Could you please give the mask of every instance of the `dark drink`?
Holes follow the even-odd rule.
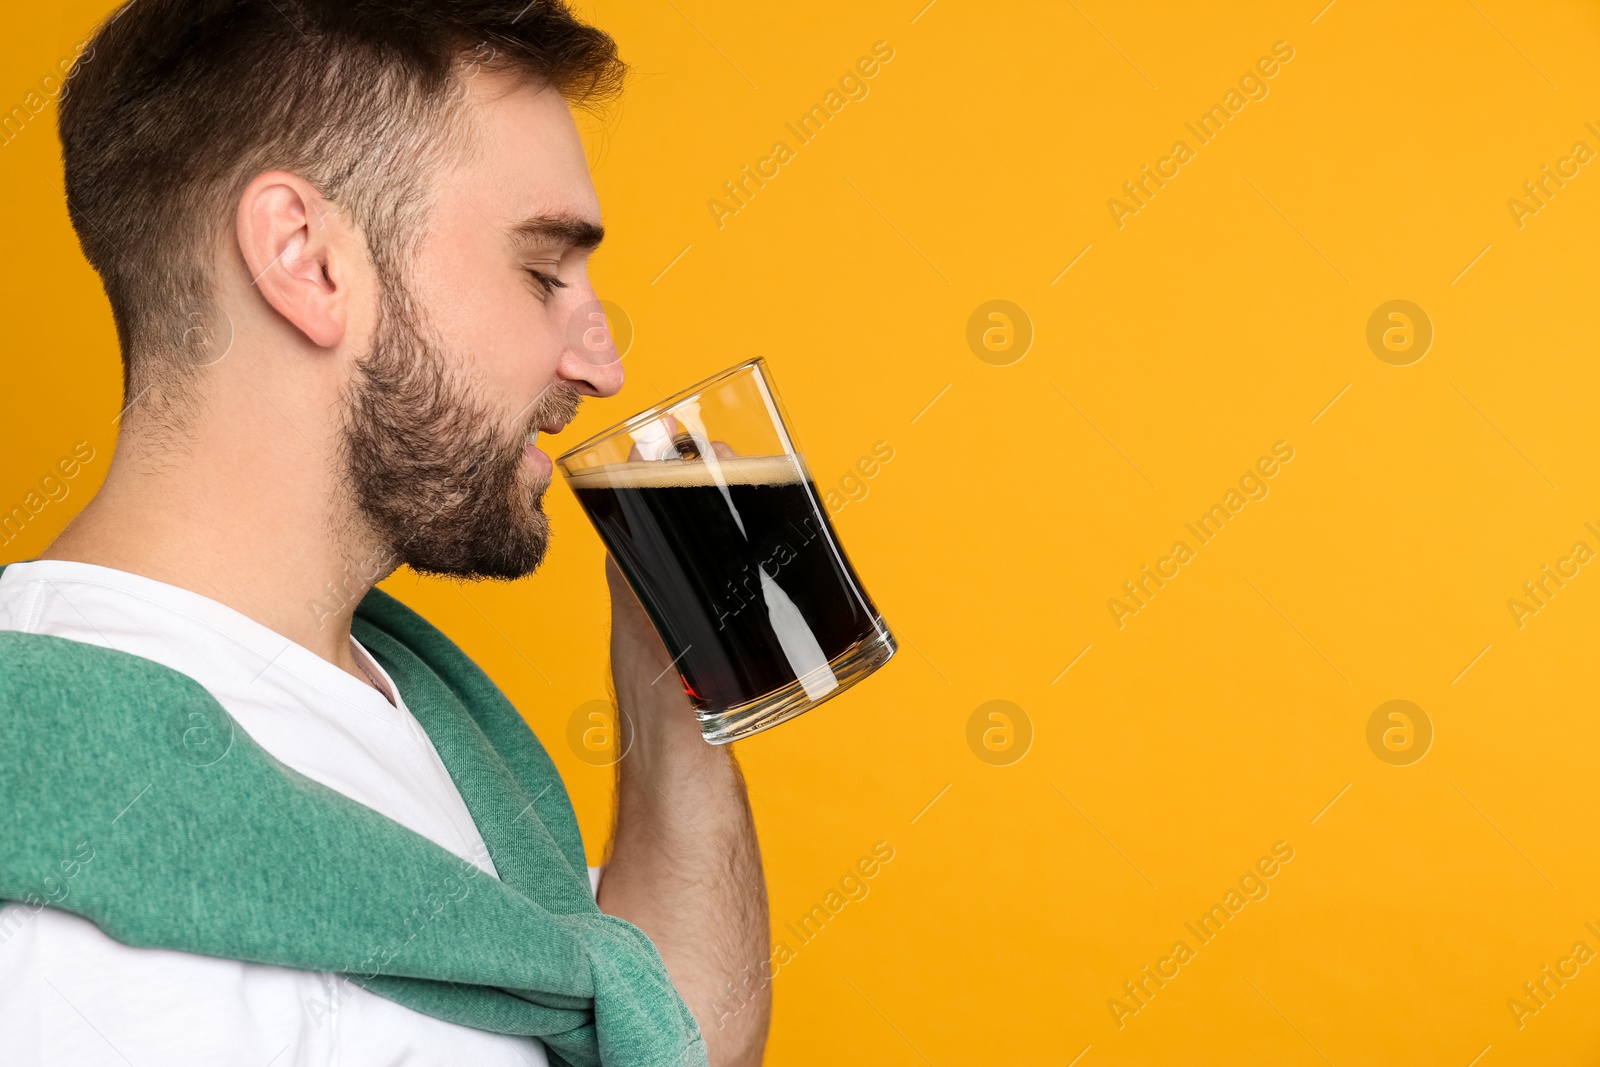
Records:
[[[704,740],[717,745],[751,736],[808,711],[867,677],[892,657],[897,645],[845,556],[791,435],[763,359],[755,357],[714,375],[617,424],[556,458],[557,464],[655,626],[695,710]]]
[[[664,641],[685,689],[704,720],[750,707],[763,716],[794,714],[850,684],[893,654],[895,644],[839,545],[814,485],[793,456],[621,462],[590,468],[569,476],[570,484]],[[794,701],[768,699],[789,688]]]

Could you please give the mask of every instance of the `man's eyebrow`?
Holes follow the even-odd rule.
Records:
[[[509,232],[514,241],[539,244],[562,243],[578,249],[592,250],[602,242],[605,233],[603,225],[581,216],[566,214],[532,216],[514,225]]]

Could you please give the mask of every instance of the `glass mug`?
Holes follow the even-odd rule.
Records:
[[[802,714],[861,680],[893,657],[898,646],[841,548],[804,461],[794,445],[764,361],[757,357],[720,372],[562,453],[555,461],[663,640],[709,744],[743,739]]]

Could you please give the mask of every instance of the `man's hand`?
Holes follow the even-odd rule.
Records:
[[[598,899],[602,910],[633,923],[651,937],[705,1037],[712,1067],[753,1067],[761,1062],[770,1015],[769,932],[766,892],[755,831],[740,770],[729,747],[706,744],[666,648],[612,559],[607,558],[606,571],[612,606],[611,664],[619,717],[616,822]]]
[[[606,579],[610,596],[612,621],[611,644],[614,680],[619,668],[648,668],[654,660],[659,660],[658,670],[663,669],[671,662],[671,658],[643,607],[628,585],[614,559],[608,553],[605,564]],[[674,690],[683,700],[684,708],[692,719],[693,711],[679,685]]]

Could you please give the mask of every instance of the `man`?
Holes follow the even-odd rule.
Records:
[[[550,0],[130,0],[98,32],[79,60],[59,114],[69,212],[87,257],[101,275],[120,336],[127,406],[104,488],[42,556],[0,572],[0,942],[0,1043],[14,1064],[758,1064],[765,1040],[769,995],[749,981],[769,955],[765,888],[743,781],[730,751],[705,744],[681,689],[660,680],[671,660],[610,561],[612,673],[624,730],[613,841],[596,891],[586,881],[571,808],[545,754],[496,688],[438,631],[372,586],[399,566],[454,577],[513,579],[534,571],[545,553],[551,460],[540,447],[571,420],[583,396],[613,396],[624,382],[615,348],[596,344],[586,260],[602,237],[597,200],[570,108],[604,101],[625,74],[611,39]],[[560,606],[529,604],[555,625]]]

